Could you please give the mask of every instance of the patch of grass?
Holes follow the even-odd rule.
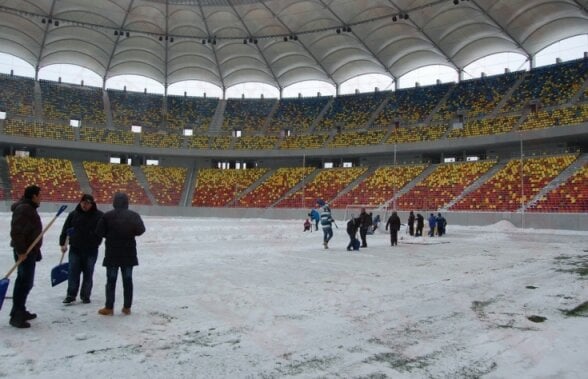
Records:
[[[410,372],[416,369],[423,369],[429,366],[429,361],[434,358],[434,354],[425,355],[420,357],[412,358],[407,357],[401,354],[390,352],[376,354],[370,357],[365,361],[366,363],[375,362],[387,363],[391,367],[399,371]]]
[[[484,309],[493,302],[491,301],[472,301],[471,308],[478,317],[479,318],[485,318],[486,316]]]
[[[562,272],[574,273],[577,274],[584,279],[584,278],[588,277],[588,255],[578,255],[576,256],[559,256],[553,259],[560,261],[559,264],[566,267],[558,268],[557,271]]]
[[[546,321],[547,319],[546,317],[535,315],[531,315],[526,318],[533,322],[538,323],[540,323]]]
[[[564,315],[572,317],[588,317],[588,301],[586,301],[570,310],[560,310]]]

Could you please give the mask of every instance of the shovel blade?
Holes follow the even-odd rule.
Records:
[[[0,280],[0,310],[2,307],[2,305],[4,301],[8,288],[10,282],[8,278],[4,278]]]
[[[64,263],[54,267],[51,271],[51,281],[52,287],[53,287],[67,280],[68,279],[69,267],[69,263]]]

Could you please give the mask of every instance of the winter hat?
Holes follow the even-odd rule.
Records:
[[[317,204],[322,207],[323,206],[325,205],[325,201],[321,199],[317,199]]]
[[[86,202],[94,203],[94,199],[92,195],[88,194],[83,194],[80,200],[80,202],[81,202],[88,201]]]

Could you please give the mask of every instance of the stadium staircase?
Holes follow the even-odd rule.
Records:
[[[524,73],[524,74],[520,76],[514,84],[507,90],[502,98],[498,103],[492,112],[490,113],[489,118],[495,118],[503,107],[511,97],[513,93],[520,85],[523,81],[526,75],[526,73]]]
[[[191,201],[192,201],[196,185],[195,181],[196,181],[198,169],[195,167],[191,167],[193,168],[188,169],[186,180],[183,187],[182,194],[180,202],[180,206],[189,207],[191,206]]]
[[[368,177],[374,173],[378,167],[378,166],[373,165],[375,166],[369,166],[367,170],[337,194],[335,198],[331,199],[329,203],[334,204],[338,198],[344,195],[358,186]]]
[[[5,201],[10,202],[12,201],[11,195],[12,191],[10,178],[9,173],[9,169],[6,157],[2,157],[0,160],[0,191],[2,191],[2,197]]]
[[[381,103],[371,115],[366,124],[365,127],[369,129],[373,124],[377,117],[386,106],[390,100],[390,97],[386,97]]]
[[[83,193],[92,194],[92,189],[90,185],[88,177],[86,172],[81,161],[72,160],[71,162],[78,182]]]
[[[519,208],[516,212],[521,212],[534,205],[545,195],[566,181],[579,170],[588,163],[588,154],[583,154],[549,183],[540,190],[533,199],[532,199],[524,206]]]
[[[569,103],[572,104],[576,104],[580,99],[585,92],[585,91],[588,87],[588,78],[587,78],[577,93],[570,99]]]
[[[462,193],[457,196],[439,210],[443,211],[447,211],[454,205],[470,193],[478,188],[495,175],[499,171],[505,167],[509,160],[504,160],[498,162],[485,173],[481,176],[473,183],[462,191]]]
[[[287,198],[291,195],[295,193],[305,185],[313,180],[320,171],[321,170],[317,169],[315,170],[305,177],[298,183],[294,186],[281,197],[268,207],[268,208],[272,208],[274,207],[283,200]]]
[[[257,131],[263,131],[265,135],[277,110],[278,110],[280,104],[277,100],[272,107],[267,118],[264,121],[264,122],[260,130]]]
[[[387,209],[393,205],[395,199],[397,199],[410,191],[414,186],[422,181],[432,173],[436,169],[437,165],[431,164],[424,169],[421,173],[403,187],[404,188],[397,189],[393,197],[383,204],[379,206],[377,210]]]
[[[141,185],[151,204],[155,206],[159,204],[151,192],[149,188],[149,185],[147,179],[145,175],[141,169],[140,166],[131,166],[131,168],[139,184]]]
[[[234,207],[238,205],[240,199],[256,188],[264,182],[271,176],[275,173],[276,169],[272,169],[274,170],[269,170],[257,180],[238,194],[232,201],[228,203],[225,207]]]
[[[106,122],[107,128],[113,128],[113,122],[111,109],[111,105],[109,99],[108,92],[105,90],[103,90],[103,96],[104,110],[106,117]]]
[[[220,99],[216,109],[209,126],[209,132],[213,132],[214,133],[219,134],[223,123],[224,118],[223,116],[227,103],[227,101],[223,99]]]
[[[44,120],[44,112],[42,104],[42,97],[41,92],[40,83],[37,79],[34,84],[34,94],[33,115],[39,120]]]
[[[308,134],[314,134],[316,127],[324,117],[325,113],[331,108],[336,98],[332,97],[327,103],[317,116],[313,121],[307,133]]]
[[[424,122],[425,125],[430,125],[432,118],[447,101],[451,94],[457,87],[458,86],[454,85],[449,87],[449,89],[438,102],[434,108],[431,112],[427,117]]]

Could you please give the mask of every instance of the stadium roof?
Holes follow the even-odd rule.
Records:
[[[321,80],[337,86],[351,78],[365,74],[383,74],[395,79],[415,69],[429,65],[446,65],[459,70],[478,59],[500,52],[515,52],[531,57],[544,48],[565,38],[588,33],[588,0],[253,0],[5,0],[0,3],[0,51],[17,56],[38,69],[53,64],[75,64],[94,71],[106,80],[114,76],[130,74],[146,76],[167,85],[186,80],[199,80],[212,83],[224,89],[240,83],[257,82],[268,84],[280,89],[305,80]]]

